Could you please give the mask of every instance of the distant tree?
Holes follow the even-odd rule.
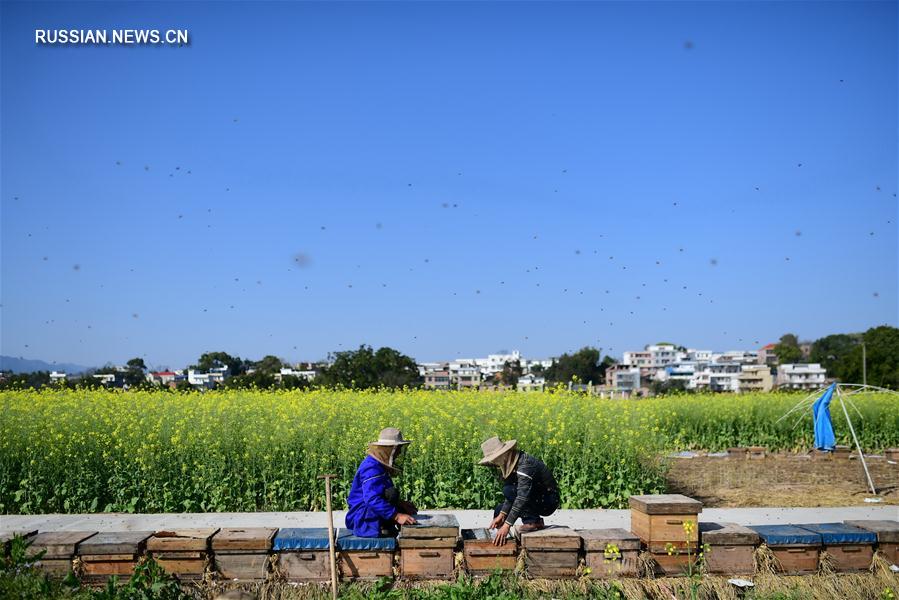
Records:
[[[650,385],[650,390],[652,395],[657,396],[673,393],[682,392],[686,390],[686,383],[684,380],[676,379],[670,379],[666,381],[652,381]]]
[[[147,368],[143,359],[141,358],[132,358],[126,362],[127,370],[124,376],[124,383],[131,387],[139,387],[149,383],[146,379],[146,370]]]
[[[39,389],[45,386],[49,386],[51,381],[49,371],[34,371],[36,372],[9,374],[4,377],[0,382],[0,389]]]
[[[316,384],[324,386],[341,386],[358,389],[381,387],[397,388],[405,386],[412,387],[420,385],[421,381],[417,365],[413,359],[391,348],[383,347],[375,351],[369,346],[361,345],[358,350],[335,352],[328,357],[333,361],[316,377]]]
[[[235,376],[243,374],[247,370],[248,362],[242,360],[238,357],[234,357],[224,352],[208,352],[201,355],[196,365],[191,366],[190,369],[202,372],[207,372],[215,368],[227,367],[230,375]]]
[[[249,388],[268,389],[276,387],[277,383],[275,378],[272,374],[259,370],[251,373],[230,377],[225,380],[225,387],[231,389],[245,389]]]
[[[175,384],[174,390],[180,392],[192,391],[194,388],[186,379],[182,379]]]
[[[284,389],[306,389],[312,386],[306,378],[290,375],[284,375],[281,379],[281,387]]]
[[[531,374],[539,376],[539,375],[543,375],[545,371],[545,369],[543,365],[538,363],[531,366],[529,370],[530,370]]]
[[[867,363],[867,384],[899,390],[899,329],[886,325],[870,328],[861,336],[864,343]],[[839,363],[838,367],[839,377],[843,382],[861,383],[863,379],[862,364],[862,349],[860,343],[851,349],[844,360]]]
[[[253,363],[253,367],[258,371],[268,374],[275,374],[280,372],[280,369],[284,367],[283,361],[277,357],[272,355],[268,355],[260,360]]]
[[[496,381],[498,384],[515,388],[523,371],[519,360],[515,360],[513,361],[506,361],[503,366],[503,369],[497,374]]]
[[[846,381],[846,369],[854,348],[860,344],[863,336],[860,332],[851,334],[835,334],[826,336],[815,341],[812,345],[809,358],[810,362],[819,363],[827,372],[829,376]]]
[[[795,334],[788,333],[781,336],[779,343],[775,345],[774,352],[777,357],[780,364],[787,364],[796,363],[802,360],[802,351],[799,345],[798,338]]]
[[[593,347],[585,347],[570,355],[564,354],[556,360],[545,372],[546,381],[557,383],[568,383],[576,377],[580,383],[588,383],[599,384],[604,381],[605,371],[608,366],[615,363],[614,359],[607,356],[600,360],[601,350]]]

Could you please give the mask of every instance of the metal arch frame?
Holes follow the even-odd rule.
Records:
[[[834,390],[847,422],[867,479],[872,494],[877,495],[876,489],[874,485],[853,425],[846,406],[847,401],[861,420],[864,418],[849,396],[870,390],[878,392],[884,392],[899,396],[899,392],[877,386],[862,384],[852,384],[836,383]],[[830,386],[818,389],[806,396],[795,405],[774,423],[778,423],[791,414],[802,409],[807,408],[813,404],[815,398],[827,390]],[[801,414],[793,426],[794,429],[805,415]],[[848,388],[846,395],[841,388]]]

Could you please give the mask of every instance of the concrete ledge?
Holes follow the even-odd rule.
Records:
[[[328,523],[324,512],[258,512],[254,513],[171,513],[149,514],[108,513],[86,514],[0,515],[0,531],[35,529],[43,531],[67,531],[88,530],[107,531],[158,530],[189,527],[324,527]],[[699,521],[725,521],[746,525],[830,522],[863,519],[899,519],[899,505],[865,505],[867,506],[796,508],[764,507],[742,508],[707,508],[700,513]],[[613,510],[593,509],[589,510],[560,510],[545,520],[549,523],[576,528],[630,528],[630,510]],[[487,527],[492,517],[492,511],[476,510],[434,510],[422,511],[448,513],[456,515],[461,528]],[[335,527],[343,527],[345,511],[335,511],[334,516]]]

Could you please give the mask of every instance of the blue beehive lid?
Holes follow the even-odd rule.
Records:
[[[337,535],[337,549],[349,551],[394,551],[396,547],[396,539],[392,537],[382,537],[366,538],[353,535],[351,530],[346,529],[340,529]]]
[[[795,525],[757,525],[748,527],[757,532],[768,546],[792,546],[790,545],[818,546],[822,545],[822,538],[819,534]]]
[[[275,536],[273,543],[273,551],[279,551],[302,550],[327,550],[329,547],[328,528],[281,528]]]
[[[819,523],[815,524],[801,524],[800,527],[821,535],[824,544],[874,544],[877,540],[877,536],[874,532],[868,531],[858,527],[841,523]]]

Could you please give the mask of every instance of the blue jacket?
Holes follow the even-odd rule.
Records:
[[[354,535],[361,537],[378,537],[380,533],[380,527],[382,523],[391,521],[398,511],[395,506],[388,502],[384,496],[384,491],[394,486],[385,466],[369,455],[361,463],[354,477],[348,499],[349,508],[345,521],[346,528],[352,529]]]

